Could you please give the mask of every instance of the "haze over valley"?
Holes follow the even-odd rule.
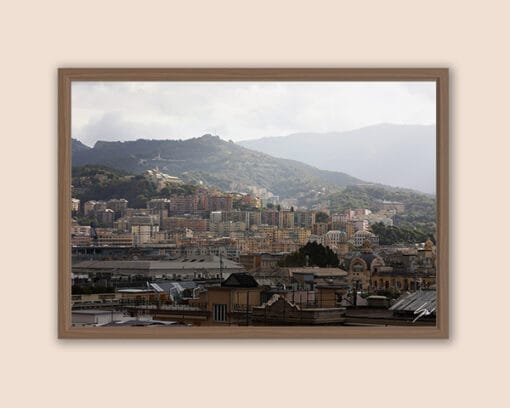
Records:
[[[409,188],[428,193],[435,194],[435,125],[413,125],[381,124],[343,132],[319,133],[298,133],[280,137],[271,137],[239,142],[242,146],[274,156],[299,161],[324,170],[344,172],[354,177],[367,181],[400,187]]]

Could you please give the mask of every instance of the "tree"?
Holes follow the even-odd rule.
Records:
[[[99,222],[95,216],[90,216],[84,217],[86,216],[81,217],[77,216],[79,217],[76,217],[76,222],[77,220],[78,225],[83,226],[90,226],[94,225],[95,226],[100,223]]]
[[[278,265],[284,267],[300,267],[307,266],[330,267],[338,267],[339,263],[339,260],[336,254],[329,248],[315,242],[310,242],[303,246],[299,250],[288,255],[279,262]]]
[[[374,223],[371,227],[373,233],[379,236],[379,243],[383,245],[390,245],[398,243],[414,244],[426,241],[430,236],[427,231],[414,227],[409,226],[403,227],[391,226],[387,226],[382,223]]]
[[[318,212],[315,217],[316,222],[325,223],[326,223],[329,221],[329,217],[326,213],[322,212]]]

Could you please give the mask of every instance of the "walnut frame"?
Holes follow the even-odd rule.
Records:
[[[449,137],[449,72],[447,68],[258,68],[154,68],[59,68],[58,73],[58,209],[59,213],[58,236],[58,337],[64,339],[247,339],[308,339],[312,338],[329,339],[372,339],[395,338],[445,339],[449,337]],[[275,326],[223,327],[71,327],[71,283],[69,277],[71,266],[70,228],[71,212],[69,204],[71,197],[71,81],[436,81],[436,186],[437,208],[437,294],[438,308],[435,327],[417,327],[403,326],[373,327],[326,326],[312,327],[299,326],[279,327]]]

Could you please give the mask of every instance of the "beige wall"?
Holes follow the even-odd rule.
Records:
[[[4,157],[0,162],[4,191],[16,199],[3,200],[2,212],[10,214],[33,214],[33,197],[37,197],[37,214],[26,223],[45,236],[30,250],[19,244],[27,235],[16,216],[4,219],[2,271],[12,271],[3,286],[23,288],[24,300],[19,304],[19,290],[8,291],[0,298],[4,308],[17,304],[2,322],[2,391],[0,398],[3,406],[20,406],[83,407],[121,406],[125,407],[160,406],[166,402],[161,392],[147,390],[167,390],[171,384],[173,404],[214,405],[214,400],[224,407],[277,405],[298,407],[327,406],[405,407],[411,400],[415,408],[438,406],[502,406],[508,398],[504,359],[508,359],[508,330],[505,315],[510,276],[502,258],[508,253],[508,216],[502,216],[495,229],[490,222],[473,222],[473,215],[496,205],[506,212],[508,163],[509,28],[507,1],[322,1],[306,2],[293,0],[245,2],[241,1],[85,1],[6,1],[0,7],[0,29],[2,86],[0,131]],[[133,341],[60,341],[56,339],[57,201],[57,71],[58,66],[122,67],[293,66],[323,67],[352,66],[447,66],[451,68],[452,133],[451,154],[452,187],[451,278],[452,325],[451,339],[446,341]],[[489,271],[494,283],[489,314],[472,304],[480,298],[479,275]],[[384,375],[371,382],[368,367],[387,369],[401,363],[418,368],[418,379],[413,375]],[[76,394],[77,387],[91,382],[108,386],[94,388],[94,392]],[[29,187],[18,180],[35,180]],[[255,384],[257,392],[245,396]],[[476,239],[491,235],[491,240]]]
[[[225,325],[234,320],[236,320],[228,315],[234,311],[245,310],[246,305],[253,306],[258,306],[261,304],[260,299],[261,288],[230,288],[212,287],[205,291],[200,293],[199,299],[190,302],[191,305],[203,304],[207,304],[206,309],[211,312],[210,320],[214,323],[214,304],[226,305],[226,316]]]

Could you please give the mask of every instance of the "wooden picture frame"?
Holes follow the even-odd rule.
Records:
[[[150,69],[130,68],[122,69],[60,68],[58,72],[58,195],[59,210],[58,277],[58,337],[64,339],[84,338],[93,339],[237,339],[246,338],[269,339],[302,339],[306,338],[329,339],[380,339],[384,338],[401,339],[405,338],[444,339],[449,337],[449,263],[448,259],[449,233],[449,165],[448,136],[449,128],[448,69],[444,68],[337,68],[317,69],[313,68],[283,69],[202,69]],[[165,327],[73,327],[71,323],[71,243],[70,239],[71,223],[71,106],[71,85],[73,81],[434,81],[436,85],[436,154],[437,242],[436,266],[437,270],[437,318],[435,327],[419,326],[414,327],[404,326],[369,327],[341,326],[297,326]]]

